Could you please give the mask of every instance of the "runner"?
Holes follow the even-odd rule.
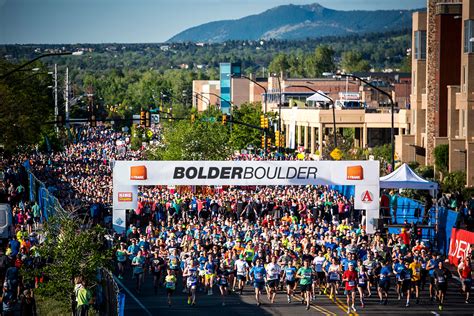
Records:
[[[328,267],[328,279],[327,281],[329,285],[330,289],[330,300],[333,300],[338,293],[338,290],[341,272],[341,267],[338,263],[336,258],[332,258],[331,263]]]
[[[236,279],[237,283],[237,289],[240,293],[242,296],[243,292],[243,289],[245,285],[249,271],[249,267],[248,263],[244,260],[243,261],[244,257],[241,253],[238,260],[235,262],[235,266],[237,277]]]
[[[167,295],[168,302],[168,306],[171,307],[172,302],[171,301],[171,297],[173,294],[176,288],[176,284],[177,280],[173,270],[169,269],[167,271],[167,275],[165,278],[165,284]]]
[[[183,277],[187,277],[186,284],[186,288],[188,295],[187,304],[193,306],[197,305],[196,304],[196,292],[198,284],[198,269],[196,264],[194,260],[191,260],[189,263],[185,268],[183,272]]]
[[[430,281],[429,292],[430,300],[433,301],[437,295],[437,291],[436,290],[434,273],[437,267],[438,267],[438,262],[437,255],[434,251],[432,254],[432,258],[428,261],[426,270],[427,269]]]
[[[380,270],[379,277],[378,292],[380,301],[378,302],[381,304],[387,305],[388,301],[388,292],[390,288],[390,276],[392,273],[392,271],[386,261],[382,261],[382,266]]]
[[[409,267],[412,271],[412,277],[411,281],[413,288],[414,286],[416,300],[416,304],[419,304],[419,292],[421,284],[421,266],[420,259],[418,256],[414,256],[414,260],[409,266]]]
[[[284,279],[285,281],[287,293],[287,299],[288,303],[291,303],[291,299],[294,294],[294,293],[296,286],[296,275],[297,271],[296,264],[296,260],[293,260],[293,262],[288,262],[286,267],[283,269],[282,284]]]
[[[363,309],[365,306],[365,291],[367,290],[369,281],[369,277],[364,265],[360,262],[359,266],[357,287],[359,294],[361,306]]]
[[[448,280],[451,276],[451,272],[445,267],[444,266],[442,261],[438,261],[438,267],[435,269],[434,274],[435,282],[437,289],[437,298],[439,302],[439,310],[442,311],[445,297],[447,290]]]
[[[137,254],[138,255],[133,258],[131,265],[133,266],[133,273],[134,277],[136,280],[136,290],[139,295],[140,293],[142,283],[143,285],[144,279],[144,275],[145,257],[142,256],[142,252],[140,249]]]
[[[319,288],[319,294],[321,295],[326,285],[326,275],[324,271],[324,266],[326,263],[326,259],[323,255],[323,254],[322,250],[318,251],[318,255],[314,258],[313,262],[315,273],[316,271],[316,276],[313,288],[313,295],[315,298],[315,294],[316,288]]]
[[[352,312],[356,312],[355,304],[355,300],[358,275],[354,268],[354,265],[351,261],[348,266],[350,268],[344,272],[342,277],[342,281],[345,282],[346,299],[348,307],[347,313],[350,314],[352,308]],[[352,301],[352,304],[349,303]]]
[[[153,284],[155,296],[157,293],[159,284],[161,283],[162,275],[162,271],[163,271],[165,267],[165,263],[164,259],[160,256],[158,251],[155,251],[153,254],[154,257],[151,259],[150,270],[150,271],[153,276]]]
[[[124,271],[125,273],[125,268],[127,260],[127,255],[126,244],[122,242],[120,245],[119,250],[118,248],[116,252],[118,271],[118,277],[119,279],[123,279]]]
[[[458,266],[458,274],[461,280],[462,284],[462,290],[465,295],[465,303],[468,304],[469,302],[471,288],[472,284],[473,272],[471,260],[471,257],[467,256]]]
[[[402,295],[406,295],[406,307],[409,307],[410,303],[411,289],[413,281],[413,271],[412,264],[408,264],[408,261],[406,261],[401,265],[403,265],[403,269],[400,273],[400,277],[402,284],[402,286],[401,291]]]
[[[276,255],[271,257],[271,262],[267,265],[266,269],[267,273],[268,298],[273,305],[277,291],[278,285],[279,287],[279,282],[281,275],[281,268],[277,263],[277,259]]]
[[[222,306],[226,305],[225,299],[228,294],[229,284],[229,276],[228,271],[224,269],[220,269],[219,271],[218,269],[217,284],[218,284],[221,295],[222,301]]]
[[[310,266],[309,261],[303,261],[303,267],[300,268],[297,272],[297,273],[296,277],[300,279],[300,285],[303,298],[302,304],[306,303],[306,310],[310,310],[311,294],[311,288],[313,276],[313,271]]]
[[[255,296],[257,304],[257,306],[261,306],[260,299],[261,291],[264,289],[265,285],[266,271],[264,267],[263,263],[260,258],[258,258],[255,263],[255,264],[250,271],[251,281],[252,279],[255,291]]]

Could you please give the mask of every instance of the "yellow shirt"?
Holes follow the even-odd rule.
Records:
[[[412,262],[409,266],[409,267],[412,271],[412,281],[416,281],[420,280],[421,276],[421,264],[419,263]]]

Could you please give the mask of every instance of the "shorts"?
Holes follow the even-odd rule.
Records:
[[[213,274],[210,274],[206,273],[205,276],[205,280],[207,281],[211,279],[211,277],[215,277],[217,275]]]
[[[265,286],[265,282],[261,281],[255,281],[254,284],[254,288],[256,289],[263,290]]]
[[[244,275],[237,275],[237,280],[242,281],[246,282],[244,281],[246,281],[246,276]]]
[[[443,292],[441,293],[446,293],[447,291],[447,282],[442,282],[444,283],[438,283],[436,287],[437,287],[437,290]]]
[[[469,291],[470,293],[472,284],[472,279],[463,279],[463,283],[465,286],[468,292]]]
[[[357,286],[357,287],[365,290],[366,288],[367,290],[367,283],[363,284],[360,284],[360,282]]]
[[[345,295],[349,295],[351,293],[356,291],[356,287],[346,287],[345,290]]]
[[[341,281],[339,279],[335,280],[331,280],[328,276],[327,281],[327,283],[335,283]]]
[[[388,279],[384,279],[379,281],[379,288],[380,288],[386,292],[388,292],[390,288],[390,280]]]
[[[404,280],[402,283],[402,292],[406,292],[409,291],[412,285],[412,281],[410,280]]]
[[[205,270],[199,270],[199,276],[203,277],[203,276],[207,275],[206,274]]]
[[[39,223],[40,221],[40,217],[34,217],[33,219],[35,223]]]
[[[430,279],[430,283],[431,285],[435,285],[435,278],[432,276],[430,276],[429,279]]]
[[[277,279],[275,280],[269,280],[267,283],[267,285],[271,288],[273,288],[278,287],[279,283],[279,280]]]
[[[294,287],[296,283],[296,281],[295,280],[291,281],[290,280],[286,280],[286,285],[291,286],[289,287]]]
[[[187,284],[187,290],[189,291],[193,289],[193,288],[196,289],[197,285],[197,283],[189,283],[191,284]]]
[[[300,287],[302,292],[306,292],[311,291],[312,287],[312,285],[310,284],[300,284]]]
[[[317,272],[317,279],[322,282],[323,281],[324,281],[326,276],[324,272]]]
[[[419,280],[415,280],[417,281],[412,280],[411,282],[412,286],[416,286],[421,287],[421,279]]]
[[[166,292],[168,295],[172,295],[174,293],[175,289],[170,288],[166,288]]]

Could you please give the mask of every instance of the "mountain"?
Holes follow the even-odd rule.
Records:
[[[233,40],[285,39],[292,40],[330,36],[338,36],[405,29],[411,28],[411,23],[413,10],[388,10],[366,11],[359,10],[349,11],[341,11],[329,9],[316,3],[307,5],[283,5],[268,10],[260,14],[248,16],[237,20],[227,20],[211,22],[187,29],[171,38],[167,42],[205,42],[212,43]]]

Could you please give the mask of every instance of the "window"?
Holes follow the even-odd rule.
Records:
[[[426,31],[415,31],[414,37],[415,55],[415,59],[426,59]]]
[[[464,53],[474,53],[474,20],[465,20],[464,23]]]

